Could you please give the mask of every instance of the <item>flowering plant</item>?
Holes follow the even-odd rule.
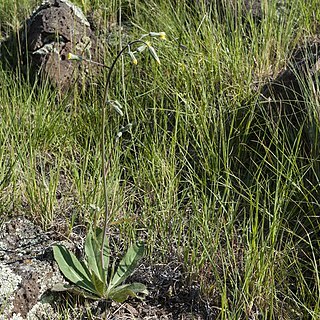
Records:
[[[127,51],[132,63],[136,66],[138,62],[136,55],[141,53],[147,49],[156,62],[160,65],[160,60],[154,48],[149,41],[145,41],[144,38],[149,37],[157,37],[161,39],[165,39],[165,32],[151,32],[141,36],[140,39],[130,42],[119,52],[109,68],[104,93],[101,111],[102,124],[101,133],[101,143],[102,173],[104,192],[104,224],[103,229],[97,228],[92,229],[88,232],[85,243],[85,259],[81,261],[70,251],[63,246],[59,245],[54,246],[53,250],[55,259],[64,275],[72,283],[71,285],[59,284],[52,289],[58,291],[62,291],[67,290],[84,296],[93,299],[111,299],[121,303],[129,297],[134,297],[143,298],[148,292],[144,284],[138,283],[122,284],[132,273],[136,267],[144,252],[144,244],[140,243],[134,244],[129,248],[116,269],[113,263],[110,268],[110,255],[109,242],[107,238],[109,227],[109,218],[110,214],[109,210],[106,178],[108,166],[106,162],[106,147],[105,136],[106,114],[107,106],[111,106],[123,117],[122,107],[119,101],[109,99],[109,90],[112,73],[119,58]],[[92,61],[76,54],[68,53],[68,59],[80,62],[85,61],[104,66],[98,62]],[[120,129],[116,136],[117,143],[121,137],[123,132],[131,128],[131,123]],[[109,164],[113,153],[112,152],[108,158]],[[131,49],[138,44],[140,45],[134,50]]]

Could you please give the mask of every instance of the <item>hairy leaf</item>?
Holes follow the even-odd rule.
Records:
[[[91,280],[91,276],[89,271],[85,265],[85,264],[79,261],[74,254],[64,247],[65,246],[57,245],[53,247],[54,257],[61,271],[65,277],[73,283],[82,288],[91,292],[95,293],[95,289]]]
[[[95,288],[96,294],[103,298],[104,295],[106,290],[106,286],[105,282],[101,281],[93,272],[92,277],[92,282]]]
[[[136,297],[140,299],[143,299],[148,293],[146,286],[140,283],[132,283],[130,284],[126,284],[112,289],[109,293],[109,298],[117,302],[121,303],[128,299],[130,297]]]
[[[138,262],[142,257],[144,252],[144,244],[142,243],[138,243],[131,246],[123,258],[120,262],[115,274],[114,275],[109,285],[109,290],[117,286],[123,282],[128,276],[130,276],[136,267]]]
[[[51,288],[51,291],[56,292],[62,292],[66,291],[71,293],[74,294],[82,296],[85,298],[95,300],[99,300],[100,298],[99,296],[92,294],[85,290],[83,290],[80,288],[74,285],[65,284],[61,283],[58,283]]]
[[[85,249],[86,259],[87,265],[90,271],[95,274],[95,275],[101,282],[105,282],[105,278],[104,273],[102,270],[101,256],[100,254],[101,246],[99,246],[99,244],[93,231],[89,231],[89,232],[86,238],[85,245]]]

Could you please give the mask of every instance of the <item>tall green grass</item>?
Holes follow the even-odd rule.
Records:
[[[320,318],[319,281],[319,159],[317,143],[319,130],[318,112],[319,104],[318,95],[313,93],[311,80],[303,84],[307,117],[293,134],[283,123],[271,123],[265,111],[267,105],[259,100],[259,90],[270,77],[275,77],[288,61],[295,46],[319,30],[320,10],[317,1],[292,0],[290,8],[278,16],[275,1],[268,2],[260,22],[256,23],[250,12],[240,16],[226,3],[223,17],[215,7],[199,9],[183,1],[97,1],[77,1],[87,13],[92,9],[117,13],[122,5],[122,13],[131,23],[128,35],[132,40],[149,31],[166,31],[169,41],[155,44],[162,63],[160,67],[147,56],[139,57],[138,67],[132,67],[128,58],[123,60],[113,78],[113,95],[125,106],[126,116],[121,120],[112,110],[108,116],[107,145],[112,150],[115,136],[120,126],[133,122],[132,132],[125,135],[116,149],[108,182],[113,221],[119,221],[111,230],[127,243],[140,236],[147,240],[150,263],[178,260],[184,264],[189,281],[199,281],[203,296],[218,310],[220,319],[299,319]],[[56,103],[56,91],[45,84],[39,89],[9,70],[1,70],[0,111],[1,117],[0,138],[0,180],[1,216],[21,213],[36,220],[46,228],[54,226],[57,221],[65,220],[70,230],[76,223],[88,225],[101,218],[103,201],[100,173],[101,162],[99,154],[100,101],[99,90],[94,89],[84,96],[78,93],[71,99]],[[23,19],[12,4],[6,12],[1,11],[0,21],[4,24],[14,17]],[[106,58],[110,63],[118,44],[114,44]],[[312,144],[309,154],[304,151],[305,141]],[[34,3],[25,2],[28,13]]]

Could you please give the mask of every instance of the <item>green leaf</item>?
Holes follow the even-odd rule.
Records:
[[[105,280],[104,273],[102,269],[101,257],[100,253],[101,247],[98,242],[93,231],[91,230],[90,230],[86,238],[85,245],[85,249],[86,259],[87,265],[90,271],[95,274],[95,276],[102,282],[106,281]]]
[[[110,260],[110,251],[108,237],[105,242],[104,248],[103,250],[104,268],[105,273],[104,276],[104,283],[108,282],[107,281],[108,275],[108,271]],[[96,238],[98,243],[99,249],[99,255],[100,255],[101,246],[102,246],[103,237],[103,233],[102,229],[98,228],[96,230]],[[99,261],[100,261],[100,257],[99,256]]]
[[[83,290],[73,285],[58,283],[51,288],[51,291],[56,292],[70,292],[70,293],[82,296],[85,298],[95,300],[99,300],[100,298],[99,296],[91,294],[85,290]]]
[[[63,246],[57,245],[53,247],[54,257],[61,271],[65,277],[73,283],[80,287],[93,293],[95,293],[95,289],[93,285],[91,280],[91,276],[89,271],[85,265],[77,259],[75,255]]]
[[[109,292],[109,298],[117,302],[121,303],[128,299],[130,297],[136,297],[140,299],[143,299],[148,293],[146,286],[140,283],[133,283],[131,284],[126,284],[113,289]]]
[[[96,276],[100,276],[100,272],[99,263],[97,257],[97,244],[92,231],[89,231],[86,238],[85,243],[85,250],[87,266],[88,267],[90,271],[95,272]]]
[[[120,262],[115,274],[114,275],[109,285],[108,291],[109,290],[117,286],[123,282],[128,276],[130,276],[136,267],[138,262],[142,257],[144,252],[144,244],[142,243],[138,243],[131,246],[123,258]]]
[[[105,282],[101,281],[93,272],[92,277],[92,281],[94,285],[97,296],[98,294],[100,297],[104,297],[106,289],[106,287]]]

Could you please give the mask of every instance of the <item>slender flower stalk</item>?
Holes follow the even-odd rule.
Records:
[[[109,92],[111,81],[111,76],[117,62],[125,51],[131,52],[130,48],[131,46],[139,43],[148,48],[148,44],[144,41],[140,39],[139,40],[135,40],[126,45],[122,50],[120,50],[116,57],[113,61],[109,69],[107,76],[105,88],[103,96],[101,112],[102,123],[101,134],[101,144],[102,166],[102,174],[104,194],[104,201],[105,205],[104,212],[104,216],[103,237],[100,252],[100,256],[103,270],[105,268],[104,264],[103,251],[109,230],[109,224],[110,210],[108,204],[107,179],[107,174],[110,167],[113,152],[111,152],[107,161],[106,154],[106,142],[105,137],[106,115],[106,106],[108,105],[109,97]],[[118,142],[120,137],[117,135],[116,142]]]
[[[124,52],[127,50],[133,64],[136,65],[138,62],[134,54],[143,52],[147,48],[154,59],[160,64],[160,60],[155,50],[148,41],[144,41],[141,39],[147,36],[154,37],[158,37],[161,39],[165,39],[165,32],[154,33],[156,32],[150,32],[149,34],[143,35],[140,39],[132,41],[121,50],[120,50],[110,67],[105,66],[105,65],[72,53],[67,56],[68,60],[83,61],[89,62],[100,66],[109,68],[107,76],[105,88],[103,96],[101,112],[102,125],[101,130],[101,147],[102,169],[102,173],[104,200],[104,216],[103,237],[100,252],[101,263],[103,270],[105,267],[103,254],[106,241],[109,230],[109,226],[110,210],[108,204],[107,179],[107,175],[111,165],[111,161],[113,157],[113,152],[115,148],[111,149],[108,160],[106,156],[106,142],[105,138],[106,116],[106,105],[112,105],[119,114],[123,116],[122,108],[119,102],[109,99],[109,91],[111,80],[111,76],[117,62]],[[125,127],[121,128],[116,137],[116,142],[117,144],[124,131],[130,129],[131,123]],[[131,51],[131,45],[140,44],[136,51]]]
[[[121,127],[115,139],[115,146],[111,150],[108,157],[106,155],[106,140],[105,136],[106,132],[106,114],[107,106],[111,106],[123,117],[122,105],[116,100],[110,100],[109,96],[109,92],[111,81],[111,76],[116,64],[122,55],[127,51],[132,63],[136,65],[138,62],[134,53],[141,53],[147,48],[154,59],[160,64],[160,61],[155,50],[150,43],[142,40],[145,36],[158,37],[161,39],[165,39],[165,32],[155,33],[150,33],[142,36],[140,39],[132,41],[119,51],[112,63],[110,67],[75,54],[71,53],[68,54],[67,59],[81,62],[84,61],[92,63],[109,69],[107,75],[107,77],[103,95],[101,111],[101,149],[102,167],[101,171],[103,183],[104,207],[104,215],[103,236],[100,251],[100,258],[102,269],[108,268],[105,264],[104,253],[105,245],[109,231],[109,227],[110,211],[108,203],[107,180],[107,175],[110,169],[116,147],[123,133],[131,128],[132,124],[130,123],[123,127]],[[131,46],[138,44],[140,45],[135,51],[131,51]]]

